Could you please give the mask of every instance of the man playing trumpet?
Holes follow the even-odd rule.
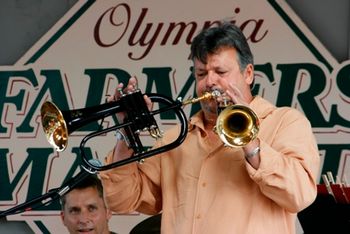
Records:
[[[252,53],[244,36],[239,28],[229,23],[223,23],[218,26],[203,30],[194,39],[191,46],[191,57],[193,61],[197,95],[201,96],[205,93],[220,89],[221,95],[217,97],[200,100],[201,110],[190,119],[188,135],[182,144],[174,149],[149,158],[142,164],[134,163],[102,172],[101,176],[110,209],[119,213],[137,211],[148,214],[162,213],[161,232],[166,234],[177,233],[185,234],[190,233],[202,234],[207,233],[284,234],[295,233],[296,214],[313,202],[316,196],[316,178],[319,167],[319,156],[316,142],[309,120],[297,110],[287,107],[278,108],[259,96],[252,96],[251,87],[254,81],[254,66]],[[223,96],[235,104],[249,107],[259,118],[259,131],[257,135],[240,147],[227,147],[213,129],[217,125],[218,111],[218,103],[223,102]],[[132,150],[120,139],[105,161],[111,163],[132,155]],[[154,147],[165,145],[175,137],[178,129],[174,127],[165,133],[163,137],[157,141]],[[138,82],[135,78],[131,78],[125,87],[120,83],[118,87],[126,92],[133,91]],[[145,96],[146,102],[151,109],[152,102]],[[118,100],[120,93],[116,92],[114,99]]]

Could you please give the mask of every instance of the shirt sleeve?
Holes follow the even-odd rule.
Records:
[[[260,139],[260,160],[261,160],[259,168],[256,171],[247,161],[246,165],[249,175],[258,185],[263,194],[290,212],[295,213],[305,208],[315,200],[317,193],[317,186],[316,179],[319,168],[319,154],[315,138],[313,134],[311,126],[308,120],[302,114],[295,110],[290,109],[281,116],[275,122],[279,126],[276,128],[267,132],[266,136],[263,135]],[[274,135],[272,141],[267,135]]]
[[[161,208],[161,196],[159,183],[157,180],[159,170],[148,170],[154,174],[152,175],[145,175],[141,167],[157,167],[158,160],[154,157],[146,159],[145,165],[135,162],[119,167],[111,169],[107,171],[101,171],[100,176],[104,189],[104,195],[109,208],[116,213],[123,214],[138,211],[147,214],[155,214],[159,212]],[[113,152],[112,150],[106,158],[105,162],[107,164],[112,162]]]

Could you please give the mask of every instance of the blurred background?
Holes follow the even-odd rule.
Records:
[[[76,0],[0,0],[0,66],[13,65],[29,49],[77,2]],[[350,54],[350,1],[346,0],[310,0],[306,1],[300,0],[285,0],[305,24],[329,51],[339,63],[349,60]],[[19,222],[7,222],[4,220],[0,220],[0,233],[33,233],[25,223]]]

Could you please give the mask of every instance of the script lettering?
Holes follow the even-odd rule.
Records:
[[[121,3],[104,11],[98,19],[94,27],[94,39],[97,44],[102,47],[112,47],[122,41],[124,37],[130,48],[134,48],[138,46],[143,49],[141,52],[136,48],[137,52],[131,50],[127,56],[132,60],[141,60],[147,56],[157,44],[160,46],[172,45],[174,46],[183,43],[190,45],[195,34],[200,29],[207,28],[220,22],[220,19],[214,20],[207,20],[203,22],[197,22],[193,21],[187,22],[171,22],[167,23],[161,22],[153,22],[148,20],[149,8],[142,8],[134,20],[132,19],[133,13],[137,10],[132,10],[129,5],[125,3]],[[230,21],[236,23],[242,30],[249,42],[254,43],[260,42],[268,35],[268,30],[264,28],[265,24],[263,19],[248,19],[238,23],[237,16],[240,12],[240,8],[235,8],[234,15],[235,20]],[[130,22],[136,22],[132,26]]]

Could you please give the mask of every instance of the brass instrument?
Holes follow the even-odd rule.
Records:
[[[220,138],[224,143],[225,145],[233,147],[240,147],[244,146],[256,138],[259,130],[259,123],[258,118],[254,112],[247,106],[235,104],[227,107],[221,111],[217,119],[216,124],[216,131]]]
[[[81,142],[80,147],[84,165],[98,171],[110,169],[119,166],[135,161],[140,161],[146,158],[172,149],[180,145],[187,135],[187,120],[182,109],[183,105],[193,104],[202,100],[210,99],[214,99],[220,96],[220,92],[216,90],[208,92],[197,98],[192,98],[184,101],[178,100],[174,101],[164,96],[157,94],[146,94],[154,102],[158,102],[164,106],[158,110],[153,111],[149,111],[143,98],[143,95],[140,90],[122,95],[119,101],[106,103],[101,105],[81,109],[62,111],[54,104],[48,100],[42,105],[41,110],[42,125],[48,142],[58,151],[63,151],[66,147],[68,143],[68,136],[74,131],[89,123],[99,120],[122,111],[126,113],[126,117],[121,124],[97,131],[86,135]],[[215,129],[217,133],[225,145],[233,147],[240,147],[245,145],[251,141],[257,136],[258,130],[258,119],[254,112],[248,107],[241,105],[228,105],[222,110],[218,116]],[[133,157],[104,166],[97,166],[90,163],[84,153],[84,149],[85,144],[89,139],[108,132],[117,130],[123,128],[129,141],[129,146],[133,149],[134,153]],[[178,138],[168,145],[155,149],[146,152],[139,137],[140,132],[148,131],[152,137],[157,138],[162,136],[154,117],[154,115],[170,110],[174,111],[181,123],[180,132]]]
[[[223,98],[223,103],[218,104],[218,116],[214,130],[226,146],[235,147],[242,147],[244,146],[256,138],[259,130],[259,120],[257,116],[253,110],[246,106],[238,104],[230,105],[227,99]],[[202,96],[188,100],[183,104],[188,104],[197,102],[201,100],[216,98],[223,95],[219,90],[214,90],[211,92],[205,92]]]
[[[83,138],[80,144],[80,150],[84,166],[89,169],[99,171],[106,170],[136,161],[141,161],[145,158],[173,149],[182,143],[186,136],[188,127],[186,117],[182,109],[182,103],[178,100],[174,101],[162,95],[156,94],[146,94],[154,102],[158,102],[162,108],[150,112],[144,100],[143,95],[139,89],[136,90],[122,95],[118,101],[105,103],[101,105],[78,109],[73,110],[61,111],[56,105],[49,101],[45,102],[41,108],[41,112],[42,126],[48,142],[58,151],[63,151],[66,147],[68,143],[68,136],[76,130],[90,123],[104,118],[120,112],[126,112],[125,118],[121,124],[110,127],[90,133]],[[134,152],[133,157],[106,165],[102,166],[90,163],[85,153],[84,147],[87,141],[94,137],[113,131],[119,130],[123,128],[128,139],[129,146]],[[181,123],[179,135],[174,141],[162,147],[146,151],[140,139],[140,133],[148,131],[152,137],[157,138],[161,137],[161,133],[155,120],[154,115],[173,110]]]

